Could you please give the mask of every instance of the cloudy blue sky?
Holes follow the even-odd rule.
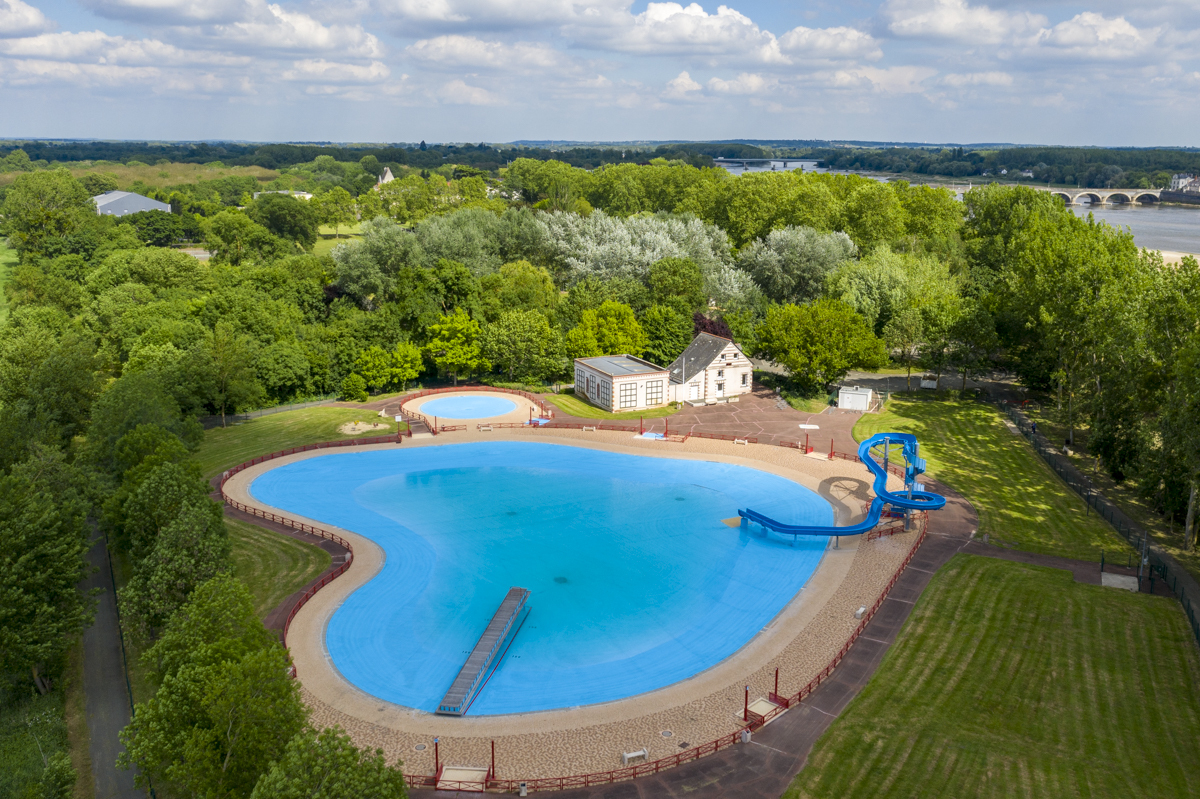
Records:
[[[803,138],[1126,145],[1200,145],[1200,0],[1049,2],[950,0],[817,0],[802,2],[731,0],[729,5],[615,0],[330,0],[323,2],[247,0],[0,0],[0,136],[378,141],[449,141]]]

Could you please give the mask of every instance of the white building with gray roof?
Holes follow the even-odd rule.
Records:
[[[132,192],[118,191],[110,191],[92,198],[98,214],[115,216],[119,217],[138,212],[157,210],[170,213],[171,209],[170,205]]]
[[[737,344],[729,339],[702,331],[688,347],[669,367],[674,400],[696,404],[735,401],[741,395],[751,392],[753,388],[753,366]]]

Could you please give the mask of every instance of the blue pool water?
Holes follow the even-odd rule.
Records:
[[[479,419],[500,416],[516,410],[517,406],[515,402],[499,397],[466,395],[441,398],[425,402],[419,409],[422,414],[447,419]]]
[[[666,686],[715,665],[742,647],[794,597],[818,566],[827,540],[801,537],[795,546],[722,523],[747,506],[796,523],[833,524],[832,507],[812,491],[769,473],[731,464],[628,455],[539,442],[489,442],[325,455],[275,468],[253,481],[250,492],[262,502],[359,533],[377,542],[387,554],[382,572],[351,595],[331,617],[325,640],[335,666],[352,684],[382,699],[432,713],[510,587],[529,588],[531,612],[503,662],[470,708],[471,716],[560,708],[616,700]]]

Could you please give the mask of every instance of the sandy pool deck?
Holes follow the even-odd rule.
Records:
[[[839,548],[827,548],[821,564],[803,589],[770,623],[731,657],[693,677],[655,691],[609,703],[524,714],[459,718],[439,716],[386,702],[353,686],[336,670],[323,643],[327,622],[346,597],[373,577],[382,566],[383,551],[371,541],[352,532],[287,513],[292,519],[321,526],[347,538],[355,552],[348,572],[318,593],[294,618],[287,640],[314,723],[321,727],[341,725],[360,746],[383,749],[390,761],[403,760],[406,773],[434,773],[433,737],[440,737],[441,764],[466,767],[487,767],[491,741],[495,740],[498,778],[538,778],[605,771],[621,767],[621,753],[646,748],[653,761],[740,729],[745,685],[751,686],[751,702],[773,690],[775,669],[779,669],[780,694],[792,695],[821,671],[841,649],[858,624],[853,614],[861,606],[871,607],[916,542],[915,532],[867,541],[862,537],[841,539]],[[354,450],[450,445],[483,440],[543,441],[648,456],[721,461],[763,470],[792,480],[817,492],[833,505],[840,526],[862,518],[862,503],[871,497],[868,471],[859,463],[806,457],[796,449],[692,438],[683,443],[644,440],[622,432],[586,432],[560,429],[477,432],[469,431],[387,445],[368,445]],[[258,475],[289,462],[333,453],[318,449],[262,463],[233,476],[224,487],[228,498],[271,512],[285,513],[255,500],[247,489]]]
[[[406,413],[419,413],[425,416],[431,415],[422,409],[428,403],[449,398],[461,397],[476,398],[496,398],[510,401],[517,405],[515,409],[501,415],[477,418],[459,418],[441,417],[437,418],[437,425],[467,425],[468,431],[475,431],[477,425],[523,423],[528,423],[530,419],[542,416],[542,410],[524,396],[502,392],[480,391],[459,393],[449,392],[423,396],[413,400],[405,400],[401,397],[401,409]]]

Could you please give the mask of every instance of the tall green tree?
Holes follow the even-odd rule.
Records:
[[[565,361],[564,345],[560,333],[552,328],[544,315],[537,311],[510,310],[503,313],[498,320],[483,327],[480,340],[483,353],[494,367],[505,372],[510,380],[519,379],[545,380],[562,372]]]
[[[207,332],[203,350],[206,369],[211,381],[213,404],[217,407],[222,418],[222,427],[226,425],[227,410],[234,412],[258,399],[262,393],[262,387],[258,382],[254,371],[252,343],[248,336],[240,333],[227,321],[218,321],[212,330]]]
[[[676,307],[665,305],[653,305],[642,315],[641,324],[646,336],[647,346],[644,354],[647,359],[654,363],[666,366],[673,362],[687,347],[691,342],[694,323],[691,317],[683,315]]]
[[[772,305],[755,333],[759,347],[766,356],[787,369],[792,379],[802,391],[812,394],[843,379],[851,368],[878,368],[887,362],[883,343],[875,337],[865,320],[846,304],[835,300],[821,299],[807,305]]]
[[[335,227],[335,238],[340,238],[340,226],[352,224],[356,219],[356,211],[354,198],[345,188],[338,186],[313,198],[310,202],[314,204],[320,223]]]
[[[287,653],[257,619],[248,590],[231,576],[219,575],[195,588],[189,601],[171,617],[161,639],[144,656],[159,684],[153,698],[138,705],[130,725],[120,734],[125,747],[118,764],[138,766],[135,781],[144,788],[150,781],[177,796],[201,796],[216,799],[243,799],[249,797],[260,777],[282,758],[291,739],[305,727],[308,713],[299,696],[299,686],[290,676]]]
[[[68,648],[91,620],[95,603],[76,588],[87,573],[85,557],[89,544],[85,519],[88,507],[82,491],[86,479],[55,450],[40,449],[0,480],[0,575],[0,669],[6,673],[29,673],[38,691],[45,695],[51,688],[49,674],[55,672]]]
[[[343,799],[347,797],[370,797],[374,799],[405,799],[407,791],[401,764],[388,765],[381,750],[370,751],[358,750],[342,729],[336,726],[319,731],[306,730],[292,739],[283,756],[256,784],[250,799]]]
[[[6,192],[4,202],[0,208],[4,229],[12,245],[20,252],[47,253],[53,244],[76,232],[87,223],[95,219],[96,208],[86,189],[64,168],[50,170],[40,170],[19,175]]]
[[[461,308],[456,308],[451,314],[442,316],[439,322],[429,327],[430,339],[426,346],[426,350],[438,368],[453,377],[456,386],[460,375],[468,375],[488,368],[489,363],[482,351],[479,341],[480,325]]]
[[[691,258],[664,258],[650,265],[648,283],[652,302],[661,305],[668,304],[677,305],[681,313],[688,314],[708,306],[708,298],[704,290],[704,277],[698,265]]]
[[[220,573],[230,571],[230,548],[221,505],[205,498],[183,505],[176,517],[158,535],[150,552],[138,565],[132,577],[119,593],[123,613],[127,623],[140,640],[152,640],[167,621],[187,600],[196,587]]]
[[[249,205],[246,212],[250,219],[267,229],[271,234],[281,239],[295,242],[298,246],[307,251],[312,249],[318,237],[320,221],[318,207],[309,201],[300,199],[287,194],[263,193]],[[345,189],[338,187],[329,192],[341,192],[349,197]],[[344,213],[344,207],[350,203],[343,203],[338,213]]]

